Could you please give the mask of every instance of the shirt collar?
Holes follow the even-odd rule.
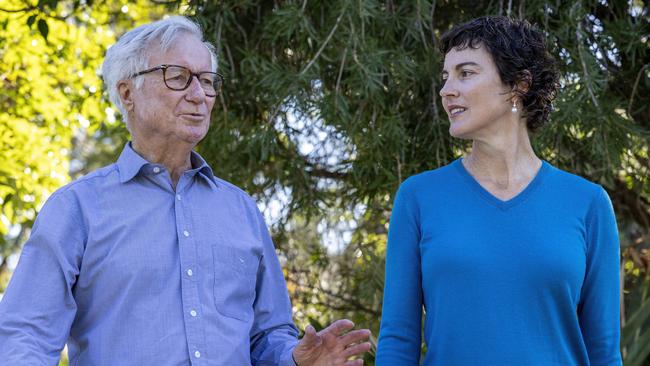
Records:
[[[134,178],[139,172],[141,168],[150,163],[134,151],[129,140],[125,146],[120,156],[117,161],[117,165],[120,179],[120,182],[123,183],[127,182]]]
[[[130,140],[125,146],[121,154],[116,163],[118,168],[120,180],[121,184],[127,182],[134,178],[141,171],[143,167],[153,165],[133,150]],[[193,168],[189,171],[195,174],[199,172],[211,181],[215,181],[212,169],[202,157],[196,152],[192,150],[190,159]]]
[[[201,155],[192,150],[190,159],[192,167],[193,167],[191,171],[195,172],[199,172],[203,174],[207,178],[212,181],[215,181],[214,177],[213,172],[211,168],[204,159]]]

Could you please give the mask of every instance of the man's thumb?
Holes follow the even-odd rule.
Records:
[[[311,348],[319,346],[322,342],[321,338],[317,333],[315,329],[312,325],[308,325],[305,329],[305,334],[301,342],[303,347],[307,348]]]

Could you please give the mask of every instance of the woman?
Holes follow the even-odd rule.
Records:
[[[411,177],[400,186],[394,205],[388,240],[384,304],[376,362],[378,366],[418,365],[422,348],[421,333],[426,343],[424,365],[544,365],[620,365],[619,340],[619,246],[616,224],[610,199],[600,186],[558,169],[539,159],[531,147],[529,134],[546,123],[558,85],[558,72],[545,44],[543,34],[525,21],[514,21],[504,17],[483,17],[455,27],[441,38],[444,59],[442,102],[451,122],[449,133],[456,138],[472,140],[472,152],[446,166]],[[426,317],[422,333],[422,314]]]

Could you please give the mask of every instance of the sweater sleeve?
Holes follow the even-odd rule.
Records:
[[[419,365],[421,351],[422,317],[422,293],[419,244],[420,240],[420,233],[419,214],[416,201],[410,191],[412,187],[407,180],[400,188],[395,200],[390,222],[387,248],[384,295],[382,315],[376,360],[376,366],[404,365],[402,366]]]
[[[620,267],[619,240],[615,217],[611,202],[605,191],[601,187],[592,202],[586,221],[587,254],[586,271],[578,308],[578,313],[582,334],[587,350],[591,365],[595,366],[604,365],[622,365],[619,347],[620,337]]]

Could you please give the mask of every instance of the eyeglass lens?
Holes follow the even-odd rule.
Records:
[[[192,77],[193,76],[190,70],[186,68],[177,66],[168,66],[164,71],[164,81],[169,88],[175,90],[184,90],[190,85]],[[197,74],[198,81],[207,96],[216,96],[216,95],[220,89],[221,83],[221,79],[218,74],[210,72],[202,72]]]

